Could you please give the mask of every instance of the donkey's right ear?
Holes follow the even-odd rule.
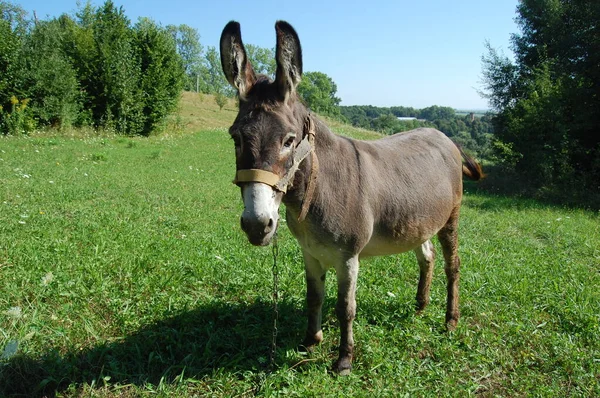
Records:
[[[222,33],[220,41],[220,50],[221,62],[224,73],[228,81],[233,87],[237,89],[240,99],[244,100],[246,96],[256,81],[256,76],[253,70],[252,66],[247,57],[241,36],[240,23],[231,20],[225,27]]]

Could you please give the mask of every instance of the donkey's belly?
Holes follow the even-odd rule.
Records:
[[[414,249],[430,238],[431,237],[422,237],[406,240],[400,239],[396,240],[388,236],[378,236],[374,235],[360,253],[360,258],[375,256],[397,254],[409,251]]]

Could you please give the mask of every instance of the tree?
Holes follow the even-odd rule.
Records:
[[[276,66],[275,53],[275,49],[269,49],[250,44],[246,44],[245,47],[248,58],[251,63],[253,70],[257,73],[265,74],[266,75],[273,79],[275,78]]]
[[[112,1],[108,0],[98,9],[94,30],[94,38],[98,51],[99,58],[98,60],[99,70],[97,82],[96,115],[106,127],[115,129],[119,133],[140,134],[143,130],[143,118],[142,114],[143,102],[138,100],[141,96],[140,78],[141,74],[140,61],[133,42],[134,37],[129,20],[125,15],[122,8],[116,8]]]
[[[141,84],[143,99],[144,126],[141,134],[147,135],[157,128],[167,115],[176,107],[184,81],[185,72],[181,57],[177,53],[176,44],[168,30],[159,26],[148,18],[141,18],[135,27],[135,34],[136,46],[140,60],[141,78]]]
[[[511,37],[512,49],[516,55],[514,63],[488,46],[487,54],[483,56],[484,91],[491,104],[499,112],[494,119],[498,140],[498,157],[517,159],[516,168],[541,184],[571,181],[574,177],[600,183],[600,67],[600,2],[589,0],[522,0],[517,7],[517,23],[521,32]]]
[[[184,89],[190,91],[199,91],[197,86],[199,83],[199,79],[203,69],[202,60],[203,47],[200,42],[200,35],[196,29],[184,24],[176,26],[172,25],[167,26],[167,29],[174,38],[177,46],[177,52],[181,57],[185,74]]]
[[[67,23],[61,23],[61,19],[55,19],[48,21],[38,21],[26,39],[23,54],[24,59],[26,63],[25,68],[30,71],[28,78],[27,97],[32,99],[30,106],[34,116],[40,125],[50,125],[58,127],[70,126],[76,122],[81,107],[79,94],[80,88],[76,72],[71,63],[69,58],[63,50],[63,39],[68,31],[66,29]]]
[[[434,105],[429,107],[421,109],[419,112],[419,118],[428,120],[429,121],[439,120],[448,119],[446,120],[454,119],[455,114],[455,110],[453,108]]]
[[[73,124],[108,128],[123,134],[148,134],[157,128],[177,103],[183,82],[184,70],[182,60],[177,51],[176,42],[170,31],[143,17],[133,28],[122,8],[118,8],[109,0],[96,9],[88,2],[79,8],[74,16],[65,15],[49,20],[38,20],[33,25],[24,19],[25,11],[0,0],[0,131],[15,133],[33,129],[37,125],[67,126]]]
[[[14,123],[8,123],[8,119],[15,108],[14,99],[19,100],[25,99],[26,94],[25,89],[27,73],[25,73],[24,60],[22,55],[23,43],[26,37],[29,25],[25,18],[26,13],[23,9],[10,3],[0,1],[0,133],[4,134],[17,132],[12,128],[9,129],[9,124],[14,127]],[[18,130],[22,130],[19,126]]]
[[[204,93],[211,94],[222,94],[232,98],[235,94],[235,93],[227,81],[223,73],[219,54],[217,50],[214,46],[208,46],[204,59],[203,77],[204,85]]]
[[[336,97],[337,87],[333,80],[327,74],[320,72],[307,72],[303,74],[302,79],[297,89],[300,96],[311,110],[320,114],[337,117],[341,116],[339,106],[340,98]]]
[[[220,93],[216,93],[215,96],[215,101],[218,106],[219,106],[219,110],[222,110],[227,103],[227,98],[224,94]]]

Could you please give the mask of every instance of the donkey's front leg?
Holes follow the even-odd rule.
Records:
[[[322,326],[322,308],[325,292],[325,287],[326,269],[322,267],[318,260],[316,259],[307,252],[303,250],[306,276],[307,292],[306,298],[308,313],[308,324],[305,338],[300,349],[311,352],[315,346],[319,344],[323,339]]]
[[[336,312],[340,325],[341,334],[338,360],[334,363],[334,371],[342,375],[346,375],[350,373],[352,366],[354,344],[352,324],[356,314],[356,303],[355,296],[359,262],[358,255],[336,265],[336,269],[338,285],[338,292],[336,308]]]

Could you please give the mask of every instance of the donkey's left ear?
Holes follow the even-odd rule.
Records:
[[[280,93],[285,100],[295,92],[297,86],[300,82],[302,73],[302,52],[299,38],[293,27],[288,23],[284,21],[278,21],[275,25],[277,38],[276,51],[276,58],[277,68],[275,81],[279,87]]]
[[[220,48],[221,62],[224,73],[229,83],[238,90],[239,97],[243,100],[254,84],[256,80],[256,76],[251,64],[247,57],[245,49],[242,40],[239,22],[231,21],[225,27],[222,33],[220,41]]]

